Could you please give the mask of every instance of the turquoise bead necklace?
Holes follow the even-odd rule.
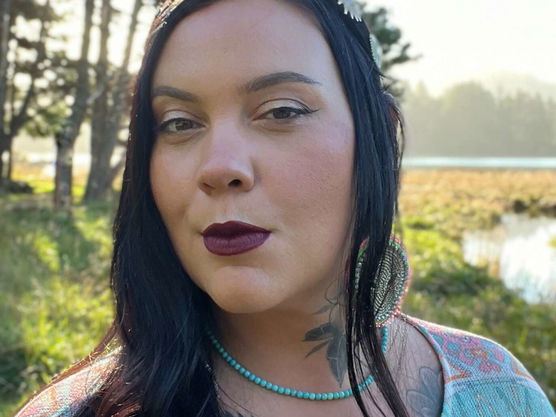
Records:
[[[334,400],[346,398],[353,395],[353,391],[351,388],[343,391],[315,393],[311,392],[307,392],[281,386],[267,381],[256,375],[248,370],[235,360],[224,348],[211,330],[207,330],[208,336],[216,350],[225,361],[242,376],[248,380],[268,390],[283,395],[308,400]],[[387,348],[389,331],[386,325],[382,330],[381,350],[384,354]],[[357,386],[357,391],[364,391],[374,380],[371,374],[364,381]]]

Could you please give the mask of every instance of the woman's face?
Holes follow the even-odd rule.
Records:
[[[152,85],[152,104],[158,127],[150,168],[151,185],[156,203],[183,267],[193,280],[223,310],[235,313],[251,313],[282,309],[312,311],[324,302],[323,295],[329,284],[342,279],[351,221],[354,132],[352,118],[332,53],[312,17],[291,4],[277,0],[222,0],[185,18],[175,29],[165,46],[155,72]],[[202,233],[210,224],[239,220],[271,231],[262,245],[241,254],[224,256],[207,250]]]

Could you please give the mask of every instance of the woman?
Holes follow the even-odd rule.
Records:
[[[189,0],[165,2],[153,26],[135,91],[123,188],[114,227],[115,245],[112,267],[112,282],[116,300],[115,324],[91,356],[45,387],[17,416],[361,416],[554,416],[546,396],[522,365],[500,345],[475,335],[423,322],[398,313],[409,279],[409,265],[399,240],[391,238],[397,205],[401,152],[397,136],[402,119],[392,97],[381,88],[381,73],[374,60],[368,30],[358,18],[354,4],[329,0]]]

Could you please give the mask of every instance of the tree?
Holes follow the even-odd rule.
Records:
[[[463,157],[485,156],[500,157],[542,157],[556,154],[556,124],[554,120],[556,106],[553,101],[544,102],[539,95],[534,96],[521,90],[512,95],[495,98],[492,93],[476,82],[464,82],[453,86],[447,90],[438,98],[431,97],[422,84],[409,93],[404,108],[411,138],[408,154],[412,156],[440,156]]]
[[[368,11],[364,10],[365,4],[359,3],[363,11],[362,17],[370,31],[376,38],[382,50],[382,62],[381,69],[383,73],[388,74],[394,66],[417,60],[422,56],[420,55],[411,57],[408,53],[412,43],[406,42],[401,42],[402,34],[401,30],[390,23],[387,10],[382,7],[372,11]],[[385,85],[385,89],[392,93],[396,97],[401,98],[404,92],[397,79],[390,76],[391,82]]]
[[[48,54],[46,44],[48,39],[52,39],[49,29],[53,23],[58,21],[62,18],[56,13],[48,0],[43,3],[26,0],[3,0],[0,9],[0,20],[2,24],[0,31],[0,182],[6,183],[11,180],[12,166],[12,148],[14,139],[28,123],[38,115],[47,111],[48,105],[39,102],[38,97],[40,91],[45,89],[49,83],[46,77],[47,73],[57,66],[58,56],[55,51]],[[3,156],[8,156],[8,166],[5,170]],[[37,31],[33,30],[32,22],[37,22],[39,27]]]
[[[120,67],[112,72],[112,78],[108,73],[109,66],[108,55],[108,43],[110,36],[110,23],[114,13],[109,0],[102,0],[102,16],[100,28],[101,34],[100,41],[99,56],[96,66],[96,95],[92,118],[91,131],[91,163],[85,192],[84,201],[89,202],[100,200],[105,198],[115,178],[121,170],[125,162],[125,155],[120,157],[119,161],[112,166],[111,161],[115,150],[120,141],[119,136],[122,129],[122,120],[126,116],[129,105],[129,88],[131,77],[128,69],[134,40],[137,30],[138,16],[143,4],[141,0],[135,0],[128,29],[123,61]]]
[[[2,24],[0,31],[0,183],[3,178],[3,159],[5,136],[4,127],[6,91],[7,83],[8,56],[10,32],[12,17],[12,0],[3,0],[0,6],[0,20]]]
[[[406,155],[421,154],[425,154],[439,145],[433,142],[436,138],[437,125],[439,116],[438,112],[440,107],[438,100],[432,97],[425,84],[421,80],[414,89],[406,92],[403,110],[407,125],[408,140],[406,150]],[[413,140],[414,138],[419,140]]]
[[[54,199],[54,206],[57,211],[71,212],[72,200],[72,182],[73,160],[73,151],[74,145],[87,111],[89,95],[89,63],[88,58],[90,43],[90,38],[94,9],[94,0],[85,0],[85,8],[84,25],[80,58],[77,67],[77,84],[75,90],[75,96],[70,115],[66,119],[62,127],[56,134],[56,165]]]

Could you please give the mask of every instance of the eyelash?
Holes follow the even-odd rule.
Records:
[[[290,112],[292,112],[296,115],[294,117],[290,117],[283,119],[273,119],[276,120],[293,120],[299,118],[297,117],[308,115],[317,111],[319,110],[313,110],[308,108],[304,106],[301,108],[291,107],[285,106],[281,106],[272,109],[265,113],[263,114],[265,115],[273,112],[278,110],[282,110],[286,109]]]
[[[175,134],[179,132],[171,132],[167,131],[168,126],[172,123],[182,121],[189,122],[194,125],[199,125],[199,124],[189,119],[183,118],[173,118],[163,122],[158,126],[157,131],[158,133],[162,133]]]
[[[305,116],[317,112],[318,110],[313,110],[306,107],[299,108],[293,107],[284,106],[280,106],[272,109],[263,114],[266,115],[273,112],[279,110],[288,110],[289,113],[294,113],[295,116],[281,119],[271,119],[279,122],[284,121],[288,121],[295,120],[301,116]],[[159,133],[177,134],[184,131],[172,132],[168,132],[167,129],[171,123],[179,121],[184,121],[189,122],[194,125],[199,125],[199,124],[189,119],[183,118],[173,118],[163,122],[158,126],[157,131]],[[191,128],[183,130],[190,130]]]

